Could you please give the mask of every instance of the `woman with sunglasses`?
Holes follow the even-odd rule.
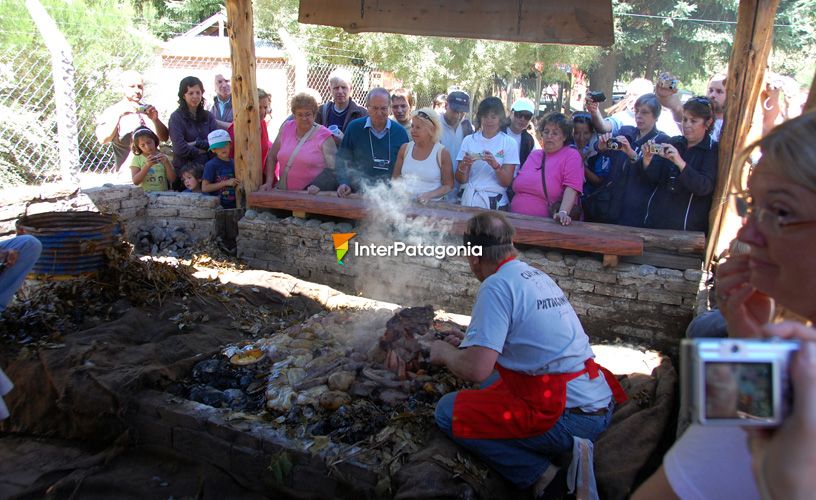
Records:
[[[392,177],[395,186],[403,189],[422,204],[432,200],[438,200],[453,189],[453,171],[451,158],[449,153],[440,142],[442,131],[439,114],[435,112],[430,108],[423,108],[413,112],[410,133],[412,141],[401,146],[397,158]]]
[[[816,113],[812,112],[778,126],[756,144],[763,154],[750,176],[746,191],[737,185],[737,208],[744,221],[737,240],[748,246],[748,254],[733,255],[717,269],[717,303],[726,321],[729,335],[736,337],[772,337],[795,338],[804,341],[790,366],[795,395],[793,413],[774,431],[751,432],[747,443],[745,430],[735,427],[708,427],[692,425],[674,445],[664,458],[662,467],[640,487],[632,499],[711,498],[755,499],[760,497],[778,499],[811,498],[816,487],[816,390],[816,330],[801,323],[790,322],[770,325],[775,304],[810,322],[816,321],[816,211]],[[742,157],[744,161],[755,147],[749,147]],[[739,184],[744,177],[738,173],[734,177]]]
[[[693,97],[683,105],[682,136],[675,137],[664,143],[658,143],[654,150],[648,145],[642,149],[643,155],[641,162],[647,182],[654,188],[647,202],[644,222],[645,228],[670,229],[707,232],[709,212],[717,174],[717,144],[710,135],[714,122],[714,114],[709,99],[704,97]]]

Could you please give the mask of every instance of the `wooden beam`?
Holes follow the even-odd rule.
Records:
[[[388,0],[367,1],[363,0],[300,0],[299,22],[340,27],[351,33],[366,32],[386,32],[425,36],[438,36],[500,40],[522,42],[609,46],[614,43],[612,5],[610,0],[574,0],[568,3],[534,0],[497,1],[493,0]]]
[[[639,255],[643,253],[643,239],[637,235],[597,231],[590,225],[578,222],[568,226],[562,226],[547,218],[520,216],[516,214],[506,214],[517,231],[515,243],[544,247],[597,253],[607,255]],[[361,198],[339,198],[335,195],[317,196],[309,195],[304,192],[289,191],[253,192],[249,197],[250,206],[255,207],[281,209],[353,219],[364,219],[369,215],[369,209],[367,201]],[[427,206],[413,205],[407,208],[405,214],[407,218],[424,217],[453,221],[452,234],[463,234],[467,220],[482,209],[453,206],[441,203]]]
[[[236,190],[238,197],[238,208],[245,208],[245,194],[256,191],[262,183],[262,173],[260,139],[260,120],[258,109],[254,31],[252,0],[226,0],[226,6],[228,22],[227,29],[230,44],[232,64],[232,98],[234,114],[234,135],[235,169],[236,177],[241,183],[241,188]]]
[[[809,92],[808,99],[802,113],[816,110],[816,74],[814,74],[814,79],[811,85]]]
[[[735,165],[734,158],[745,145],[745,141],[751,126],[755,107],[764,83],[764,74],[772,41],[774,19],[780,0],[744,0],[739,2],[737,26],[726,84],[727,106],[723,130],[720,138],[718,175],[710,215],[710,223],[711,231],[705,255],[706,269],[716,254],[728,246],[728,241],[733,235],[726,234],[723,230],[727,219],[728,205],[728,194],[733,178],[733,173],[739,166]]]

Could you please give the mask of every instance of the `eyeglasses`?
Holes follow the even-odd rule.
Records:
[[[757,206],[748,192],[742,192],[729,194],[734,197],[736,210],[738,215],[743,218],[753,218],[759,226],[763,227],[769,234],[778,235],[782,233],[785,229],[792,227],[812,224],[816,223],[816,220],[792,220],[788,219],[789,215],[779,213],[771,209]]]

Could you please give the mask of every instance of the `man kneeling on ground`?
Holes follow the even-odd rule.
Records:
[[[503,214],[490,210],[475,216],[468,221],[463,244],[482,247],[481,257],[468,256],[470,269],[481,282],[467,332],[458,347],[444,341],[436,341],[431,348],[431,362],[445,366],[464,380],[484,383],[481,390],[465,390],[448,394],[439,401],[436,411],[436,424],[457,443],[475,453],[516,486],[523,489],[532,487],[534,498],[565,490],[565,480],[553,481],[557,474],[564,477],[567,471],[553,464],[554,460],[573,449],[574,437],[594,441],[609,425],[612,415],[612,395],[620,404],[626,397],[614,376],[595,362],[588,338],[564,293],[547,274],[517,259],[513,242],[514,230]]]

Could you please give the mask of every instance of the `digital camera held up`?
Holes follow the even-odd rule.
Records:
[[[617,150],[621,149],[621,144],[618,140],[614,138],[611,138],[606,141],[606,145],[607,149],[613,150]]]
[[[772,339],[768,340],[723,338],[719,339],[694,339],[684,340],[681,345],[681,414],[702,425],[732,426],[779,426],[790,411],[792,402],[792,389],[790,385],[789,368],[792,354],[800,348],[797,341]]]
[[[652,142],[648,142],[646,146],[650,152],[650,153],[658,155],[664,155],[666,151],[666,147],[664,144],[660,144]]]
[[[600,103],[606,101],[606,95],[601,91],[588,91],[586,95],[587,99],[591,101],[596,103]]]
[[[677,90],[679,87],[679,81],[671,76],[669,73],[661,73],[658,79],[657,84],[658,86],[672,90]]]

